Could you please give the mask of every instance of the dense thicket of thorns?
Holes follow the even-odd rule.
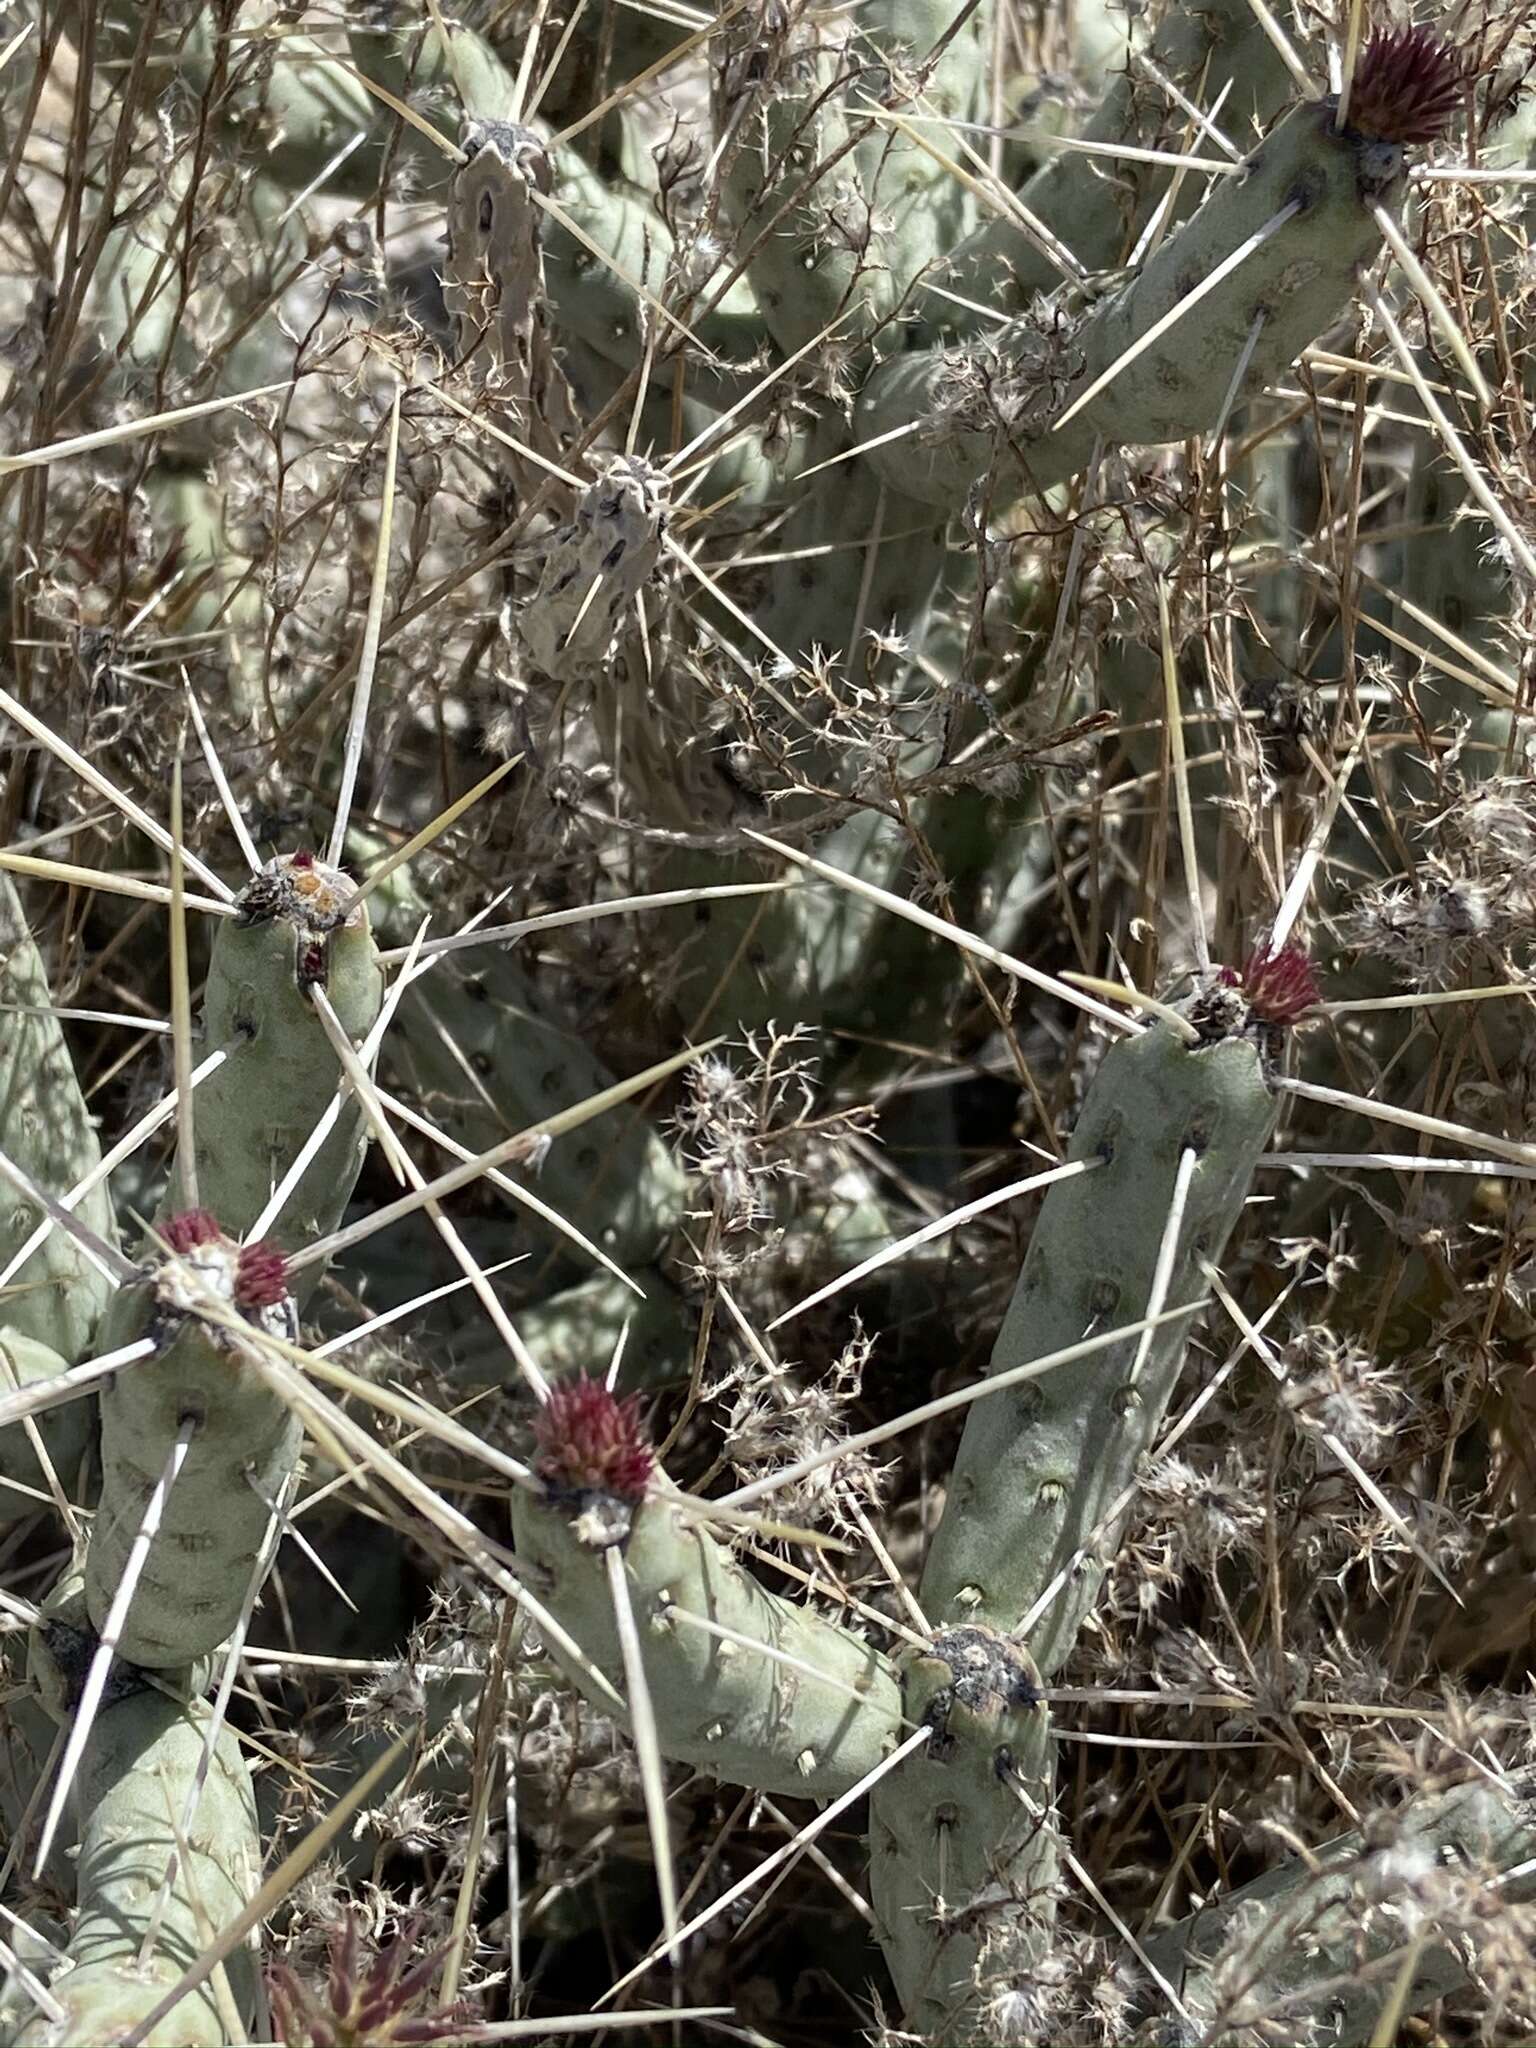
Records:
[[[1536,1059],[1536,432],[1536,20],[1515,0],[1409,21],[1401,2],[802,0],[382,0],[362,12],[270,0],[15,0],[0,29],[0,2043],[351,2043],[625,2037],[765,2043],[1520,2043],[1536,2037],[1536,1825],[1529,1674],[1536,1637]]]

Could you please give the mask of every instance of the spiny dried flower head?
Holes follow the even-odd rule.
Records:
[[[534,1423],[536,1474],[557,1497],[602,1496],[635,1507],[642,1501],[654,1466],[654,1455],[640,1415],[638,1395],[620,1399],[602,1381],[578,1377],[553,1386]]]
[[[464,2031],[467,2010],[462,2003],[417,2015],[412,2009],[438,1973],[447,1950],[443,1945],[421,1955],[417,1925],[408,1926],[370,1961],[365,1959],[360,1918],[349,1910],[333,1937],[324,1990],[307,1985],[286,1965],[274,1964],[269,1973],[271,2001],[278,2038],[289,2048],[396,2048],[453,2039]]]
[[[1408,1400],[1397,1361],[1379,1363],[1373,1351],[1349,1343],[1324,1323],[1313,1323],[1296,1332],[1287,1345],[1288,1376],[1279,1392],[1282,1405],[1314,1439],[1325,1434],[1362,1458],[1378,1457],[1402,1425]]]
[[[1413,26],[1398,30],[1378,32],[1371,37],[1359,59],[1346,114],[1346,130],[1365,139],[1401,145],[1426,144],[1442,137],[1463,102],[1464,79],[1452,50],[1425,27]]]
[[[1219,971],[1222,985],[1239,990],[1253,1015],[1266,1024],[1286,1026],[1298,1022],[1314,1008],[1321,997],[1316,972],[1304,948],[1292,940],[1273,953],[1262,944],[1253,951],[1240,971],[1226,966]]]
[[[162,1305],[170,1310],[195,1311],[199,1289],[231,1303],[253,1321],[268,1322],[271,1311],[283,1311],[280,1321],[286,1326],[289,1294],[287,1260],[278,1245],[265,1241],[239,1245],[226,1236],[211,1211],[196,1207],[171,1215],[158,1229],[173,1257],[156,1265],[155,1280]]]
[[[1443,985],[1496,947],[1524,941],[1531,928],[1531,891],[1502,880],[1491,885],[1433,855],[1420,863],[1411,883],[1381,886],[1361,892],[1355,914],[1346,923],[1347,936],[1362,949],[1388,961],[1399,973]]]

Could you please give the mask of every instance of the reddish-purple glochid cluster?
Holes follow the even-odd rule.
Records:
[[[206,1208],[191,1208],[171,1216],[159,1226],[160,1234],[173,1252],[180,1255],[204,1245],[221,1242],[223,1234],[214,1216]]]
[[[1425,27],[1411,27],[1373,34],[1359,58],[1344,122],[1349,131],[1365,139],[1402,145],[1425,144],[1438,140],[1446,131],[1465,99],[1465,80],[1451,48]]]
[[[235,1247],[235,1266],[232,1295],[235,1305],[247,1313],[275,1306],[287,1297],[289,1290],[286,1258],[280,1248],[267,1240]],[[193,1208],[173,1214],[159,1226],[159,1234],[173,1253],[180,1256],[204,1247],[229,1243],[213,1214],[205,1208]]]
[[[1315,969],[1305,949],[1292,940],[1272,954],[1264,944],[1256,947],[1240,970],[1226,966],[1219,971],[1222,985],[1238,989],[1246,1000],[1252,1013],[1265,1023],[1290,1026],[1305,1017],[1320,1001],[1320,990]]]
[[[274,1307],[285,1299],[289,1291],[287,1261],[281,1249],[267,1240],[241,1246],[238,1252],[234,1296],[237,1306],[247,1310]]]
[[[637,1506],[644,1497],[654,1466],[654,1454],[640,1416],[638,1396],[620,1399],[600,1380],[576,1378],[554,1386],[534,1422],[536,1474],[554,1491],[561,1494],[597,1494]]]
[[[447,1952],[446,1944],[421,1955],[418,1925],[406,1926],[392,1943],[364,1964],[360,1917],[349,1911],[333,1937],[324,1991],[309,1988],[287,1965],[274,1964],[268,1973],[271,2002],[278,2038],[289,2048],[397,2048],[448,2040],[462,2034],[466,2014],[462,2003],[421,2014],[412,2010],[442,1968]]]

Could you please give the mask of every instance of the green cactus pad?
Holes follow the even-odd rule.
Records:
[[[261,1850],[251,1776],[233,1733],[221,1729],[195,1812],[148,1958],[138,1960],[169,1867],[176,1856],[183,1809],[201,1763],[212,1710],[202,1703],[184,1705],[148,1689],[102,1708],[87,1742],[74,1796],[83,1820],[78,1866],[78,1912],[66,1952],[69,1970],[52,1978],[51,1989],[67,2016],[60,2024],[38,2015],[15,2037],[14,2048],[77,2048],[121,2038],[150,2012],[254,1894],[261,1876]],[[253,2027],[256,1997],[254,1960],[248,1947],[233,1951],[224,1966],[233,2013],[222,2012],[214,1987],[206,1982],[143,2036],[147,2048],[219,2048],[236,2038],[228,2022]]]
[[[1083,1107],[1068,1157],[1104,1163],[1051,1189],[1031,1237],[1029,1251],[991,1360],[991,1373],[1005,1372],[1146,1314],[1181,1156],[1187,1147],[1197,1151],[1168,1286],[1167,1307],[1198,1300],[1206,1290],[1198,1260],[1218,1262],[1275,1117],[1260,1045],[1244,1035],[1192,1047],[1166,1023],[1159,1022],[1109,1051]],[[1099,1526],[1119,1501],[1157,1430],[1182,1365],[1190,1326],[1179,1320],[1154,1331],[1132,1386],[1128,1378],[1142,1341],[1134,1336],[1094,1357],[974,1403],[956,1460],[944,1519],[929,1551],[919,1599],[934,1625],[982,1624],[1011,1635],[1059,1573],[1066,1580],[1027,1640],[1040,1670],[1049,1678],[1067,1656],[1096,1594],[1116,1532]]]
[[[638,1508],[623,1553],[663,1755],[770,1794],[829,1799],[851,1788],[895,1746],[900,1716],[898,1685],[888,1659],[849,1629],[761,1587],[705,1525],[677,1499],[655,1494]],[[514,1499],[514,1527],[519,1560],[536,1568],[541,1595],[605,1676],[622,1686],[624,1671],[605,1569],[580,1516],[521,1490]],[[678,1619],[674,1610],[726,1627],[749,1642],[725,1642]],[[805,1671],[754,1653],[751,1643],[761,1643],[826,1676],[825,1686]],[[579,1688],[585,1682],[579,1666],[567,1673]]]
[[[969,2048],[991,1984],[1002,1985],[1042,1962],[1053,1946],[1057,1840],[1049,1818],[1054,1776],[1048,1714],[1038,1697],[1038,1675],[1026,1653],[988,1630],[965,1626],[944,1634],[905,1664],[904,1708],[910,1722],[932,1727],[931,1744],[880,1780],[870,1795],[870,1883],[884,1947],[907,2023],[935,2048]]]
[[[60,1023],[54,1015],[47,973],[8,873],[0,874],[0,1150],[44,1190],[60,1198],[99,1164],[101,1154],[95,1127],[84,1102]],[[83,1356],[111,1290],[111,1282],[85,1256],[66,1232],[56,1227],[7,1284],[0,1302],[0,1325],[49,1348],[71,1364]],[[7,1181],[0,1184],[0,1266],[8,1265],[42,1218]],[[114,1239],[111,1204],[104,1186],[97,1186],[74,1211],[99,1238]]]

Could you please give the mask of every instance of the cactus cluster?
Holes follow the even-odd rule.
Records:
[[[0,734],[0,2048],[362,2048],[625,2032],[818,2048],[831,2044],[1512,2044],[1536,2034],[1536,1800],[1529,1777],[1530,1394],[1536,763],[1530,748],[1533,24],[1507,0],[1437,19],[1246,0],[653,4],[36,4],[0,20]]]

